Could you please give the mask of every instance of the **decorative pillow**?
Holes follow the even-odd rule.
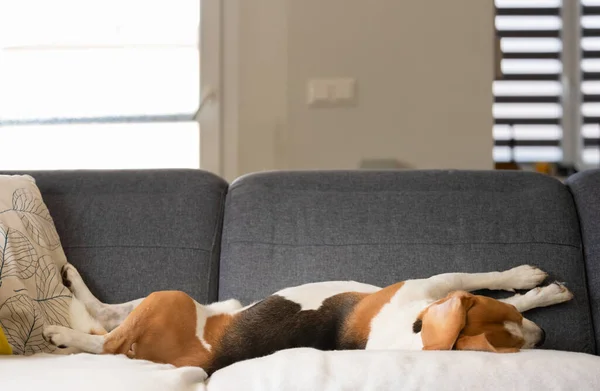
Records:
[[[71,301],[71,293],[62,283],[60,269],[67,261],[52,219],[34,179],[27,175],[0,175],[0,350],[4,353],[27,355],[43,352],[49,353],[56,349],[42,338],[43,327],[47,324],[69,326],[69,309]],[[10,349],[6,349],[7,343]]]

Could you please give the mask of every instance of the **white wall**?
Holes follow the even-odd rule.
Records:
[[[395,158],[415,168],[456,168],[487,169],[492,167],[492,140],[493,20],[493,2],[476,0],[228,0],[224,2],[224,174],[229,180],[247,172],[275,169],[304,169],[357,168],[362,158]],[[356,77],[358,84],[358,106],[349,108],[313,109],[306,105],[306,83],[311,77]]]

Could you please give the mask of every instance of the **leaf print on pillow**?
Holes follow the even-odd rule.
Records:
[[[17,277],[21,279],[27,279],[33,276],[37,267],[37,255],[35,249],[25,235],[17,230],[7,227],[0,223],[0,287],[2,284],[2,280],[7,277]]]
[[[35,242],[41,246],[48,249],[53,250],[60,246],[60,240],[55,228],[52,218],[40,195],[28,189],[22,188],[14,191],[12,201],[13,205],[13,209],[19,216],[27,231]]]
[[[54,346],[43,340],[42,331],[44,324],[39,306],[25,294],[18,294],[7,299],[0,307],[0,312],[8,313],[9,315],[0,319],[0,323],[5,333],[7,339],[13,350],[13,354],[26,355],[30,355],[35,353],[48,352],[55,350]]]
[[[54,325],[69,326],[69,314],[70,300],[72,296],[69,290],[62,284],[62,278],[58,269],[49,256],[42,256],[39,261],[39,266],[36,272],[36,279],[37,299],[34,299],[39,305],[46,322]]]

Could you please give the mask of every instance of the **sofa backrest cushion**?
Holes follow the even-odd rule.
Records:
[[[590,305],[594,323],[596,339],[596,349],[600,353],[600,170],[596,169],[582,172],[570,177],[566,182],[572,192],[579,217],[586,267],[588,287],[590,294]]]
[[[348,279],[383,286],[411,278],[420,278],[446,272],[481,272],[501,270],[524,264],[537,265],[550,273],[550,278],[566,282],[577,299],[565,304],[531,311],[527,316],[542,326],[548,334],[546,348],[591,352],[595,350],[577,215],[571,195],[560,181],[541,175],[521,172],[437,171],[380,171],[278,172],[254,174],[240,178],[231,185],[227,196],[221,256],[219,299],[236,298],[247,304],[283,288],[309,282]],[[497,297],[507,294],[485,292]]]
[[[82,170],[78,171],[48,171],[26,172],[35,178],[54,221],[68,260],[77,267],[94,294],[101,300],[114,303],[136,299],[157,290],[180,289],[203,302],[215,301],[217,297],[218,266],[223,205],[228,183],[213,175],[199,170],[152,170],[108,171]]]

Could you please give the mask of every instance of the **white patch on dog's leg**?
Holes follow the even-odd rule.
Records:
[[[73,297],[70,306],[69,310],[70,314],[70,327],[75,330],[83,332],[88,332],[91,330],[101,330],[105,327],[97,320],[90,315],[85,306],[82,302],[75,297]]]
[[[77,299],[83,303],[92,316],[95,316],[95,312],[99,310],[102,307],[103,303],[98,300],[91,292],[74,266],[70,264],[65,264],[62,268],[61,272],[63,283],[73,294]]]
[[[76,299],[83,303],[89,315],[98,322],[107,331],[111,331],[120,325],[133,309],[143,301],[143,298],[120,304],[114,304],[112,305],[103,303],[94,296],[91,292],[74,266],[70,264],[65,264],[62,269],[63,282],[70,290]],[[81,331],[81,326],[76,328]]]
[[[45,340],[54,345],[62,349],[68,348],[72,348],[80,350],[84,352],[99,354],[103,353],[103,348],[105,337],[103,336],[88,334],[61,326],[46,326],[42,333]]]
[[[128,302],[120,304],[103,304],[102,308],[97,312],[96,317],[101,323],[107,331],[111,331],[118,327],[127,317],[145,298],[141,298]]]
[[[556,282],[547,286],[535,288],[522,295],[515,295],[511,297],[499,300],[501,301],[515,306],[519,312],[524,312],[534,308],[550,306],[568,301],[573,298],[573,294],[562,284]]]
[[[519,312],[524,312],[525,310],[525,305],[524,307],[525,302],[523,299],[523,295],[519,294],[514,295],[507,298],[499,299],[499,301],[515,306]],[[535,288],[534,290],[538,289],[542,289],[540,288]]]

